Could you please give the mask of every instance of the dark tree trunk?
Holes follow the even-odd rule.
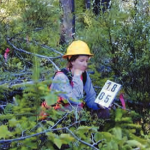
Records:
[[[110,1],[112,0],[95,0],[93,4],[93,11],[95,14],[96,15],[100,14],[100,12],[104,12],[103,13],[108,9],[110,8]],[[101,7],[102,5],[102,9]]]
[[[72,37],[74,40],[75,30],[75,4],[74,0],[72,0],[72,10],[71,11],[73,16],[72,21]]]
[[[91,5],[90,2],[90,0],[85,0],[86,9],[90,9]]]

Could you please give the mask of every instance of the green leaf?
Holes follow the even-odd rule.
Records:
[[[87,139],[87,135],[86,137],[85,133],[89,133],[89,129],[90,130],[93,128],[91,127],[85,126],[81,126],[77,129],[76,134],[79,134],[77,135],[81,137],[79,138],[85,139],[83,140]]]
[[[112,129],[112,133],[117,139],[121,140],[122,138],[122,132],[121,128],[117,127]]]
[[[11,127],[15,127],[18,122],[16,119],[17,118],[11,118],[13,119],[9,120],[9,126]]]
[[[17,150],[17,148],[11,148],[11,150]]]
[[[47,124],[51,124],[49,125],[54,126],[55,123],[51,121],[47,121]]]
[[[110,150],[120,150],[118,149],[118,145],[117,141],[113,140],[108,143],[107,144],[107,148],[105,149]]]
[[[51,93],[46,96],[44,98],[46,102],[49,106],[55,104],[57,102],[58,98],[58,96],[52,93]]]
[[[24,144],[22,145],[26,145],[26,150],[27,148],[28,146],[30,150],[31,148],[32,150],[35,149],[37,149],[37,143],[35,141],[38,139],[36,137],[33,137],[26,139],[22,141],[20,141]]]
[[[16,64],[19,69],[21,68],[22,63],[20,62]]]
[[[55,134],[50,132],[47,132],[46,135],[47,135],[49,140],[53,142],[56,137],[59,137]]]
[[[12,136],[11,132],[9,131],[8,130],[7,126],[3,125],[1,125],[0,128],[0,139],[3,138],[9,137]]]
[[[143,144],[148,144],[148,142],[150,142],[149,140],[145,139],[135,135],[130,132],[130,139],[134,139],[134,140],[138,141]]]
[[[77,130],[84,133],[89,131],[91,128],[92,127],[84,126],[80,126]]]
[[[102,140],[106,140],[107,142],[111,140],[113,137],[113,135],[111,133],[107,132],[96,132],[94,138],[96,141]]]
[[[10,113],[11,114],[12,113],[13,105],[11,103],[7,103],[6,108],[5,106],[4,112],[5,114]]]
[[[124,124],[121,126],[126,127],[138,129],[141,129],[141,125],[137,124],[126,124],[128,125]]]
[[[116,115],[115,120],[116,122],[121,120],[123,113],[122,114],[122,109],[116,109],[115,113]]]
[[[39,127],[38,127],[37,131],[38,133],[43,131],[43,128]]]
[[[141,143],[135,140],[129,140],[125,142],[127,143],[127,144],[132,147],[138,147],[142,148],[143,146]]]
[[[91,129],[93,132],[97,132],[99,128],[100,127],[94,126],[93,125]]]
[[[54,141],[55,145],[60,149],[62,145],[62,140],[61,140],[57,138],[55,138]]]
[[[122,117],[121,121],[124,122],[132,122],[132,118],[130,117]]]
[[[21,150],[27,150],[27,147],[21,147]]]
[[[73,137],[69,134],[61,134],[60,137],[61,141],[62,139],[63,144],[67,144],[71,142],[75,141],[75,138]]]

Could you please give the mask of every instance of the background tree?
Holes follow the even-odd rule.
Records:
[[[91,45],[96,57],[95,59],[97,63],[97,67],[101,69],[100,64],[103,64],[112,69],[114,74],[114,80],[121,83],[123,85],[125,92],[132,100],[141,102],[141,101],[147,105],[147,101],[149,104],[149,92],[150,90],[148,85],[149,79],[149,60],[148,62],[149,54],[149,11],[149,5],[148,1],[146,2],[141,1],[137,1],[127,9],[123,9],[123,6],[116,1],[112,1],[112,8],[104,13],[99,15],[95,17],[89,13],[86,17],[86,23],[87,25],[84,31],[82,28],[82,32],[78,32],[79,35],[83,35]]]

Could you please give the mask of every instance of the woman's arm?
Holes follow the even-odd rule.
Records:
[[[80,104],[82,103],[78,100],[83,98],[83,83],[81,78],[80,75],[73,76],[72,79],[73,86],[71,86],[71,85],[68,78],[64,73],[60,72],[56,74],[53,80],[53,83],[51,85],[51,90],[55,92],[60,92],[59,95],[61,97],[67,100],[69,100],[70,103],[75,104]]]
[[[96,110],[100,109],[100,108],[97,103],[94,102],[96,98],[96,93],[94,89],[90,78],[88,72],[87,74],[87,78],[84,88],[86,95],[85,101],[88,107],[94,109],[92,110]]]

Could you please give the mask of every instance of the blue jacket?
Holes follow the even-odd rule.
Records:
[[[81,104],[81,102],[80,100],[84,98],[84,100],[86,104],[88,107],[94,109],[92,110],[96,110],[100,109],[96,103],[94,102],[96,97],[96,93],[94,89],[90,78],[88,73],[87,72],[87,77],[86,82],[84,87],[83,82],[80,76],[73,76],[72,79],[73,86],[71,85],[69,80],[67,76],[64,73],[60,72],[58,73],[56,73],[55,78],[54,76],[53,83],[51,85],[51,91],[58,92],[59,92],[59,96],[67,100],[68,100],[69,103],[77,105]],[[85,99],[84,97],[84,90],[86,94]]]

